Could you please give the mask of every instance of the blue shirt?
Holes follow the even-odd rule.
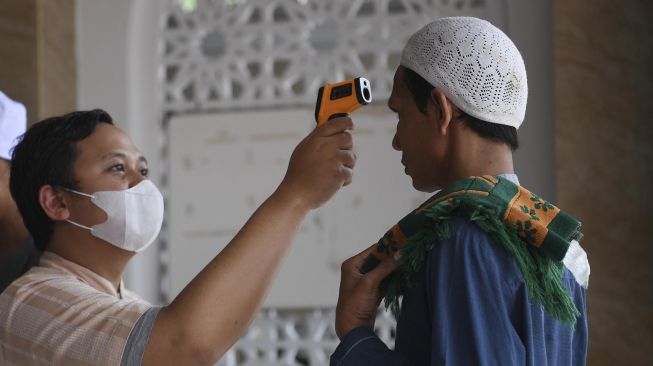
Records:
[[[557,320],[529,298],[522,274],[514,259],[499,243],[495,243],[487,234],[467,219],[460,217],[453,220],[455,231],[451,238],[435,245],[417,276],[416,284],[404,295],[401,314],[397,322],[396,350],[392,351],[367,327],[356,328],[345,336],[331,358],[331,365],[530,365],[535,366],[584,365],[587,351],[588,334],[584,290],[569,271],[565,269],[563,281],[581,314],[574,328]]]

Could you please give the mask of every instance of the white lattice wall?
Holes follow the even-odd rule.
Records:
[[[398,62],[401,50],[408,36],[430,20],[445,15],[465,13],[485,16],[486,4],[484,0],[373,0],[207,0],[187,1],[177,0],[172,2],[164,22],[163,43],[163,78],[164,109],[171,112],[207,111],[240,108],[282,107],[314,104],[316,91],[324,83],[364,75],[372,82],[376,100],[383,100],[390,95],[393,74]],[[196,8],[179,6],[179,2],[195,4]]]
[[[496,19],[504,2],[490,3],[484,0],[171,0],[162,23],[161,62],[159,73],[164,112],[168,114],[220,112],[237,109],[275,109],[314,105],[318,87],[323,84],[362,75],[371,80],[376,102],[384,103],[390,94],[393,74],[402,48],[410,34],[434,18],[451,15],[470,15]],[[282,365],[326,365],[330,354],[339,343],[334,330],[334,309],[264,309],[248,331],[218,364],[227,366]],[[395,320],[386,312],[379,312],[376,331],[391,348],[394,343]]]
[[[281,365],[295,366],[304,365],[327,365],[331,354],[338,344],[338,339],[334,330],[335,313],[333,309],[317,309],[287,310],[267,309],[262,312],[239,342],[229,351],[217,365],[226,366],[240,365],[244,366]],[[394,333],[395,321],[390,313],[380,312],[376,322],[376,332],[391,348],[394,344]]]

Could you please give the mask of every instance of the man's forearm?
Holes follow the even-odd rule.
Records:
[[[225,352],[233,344],[249,325],[256,314],[281,262],[284,257],[309,210],[289,195],[275,193],[265,201],[223,251],[214,258],[189,284],[170,305],[162,310],[154,330],[153,338],[158,336],[157,332],[167,333],[168,337],[179,337],[179,341],[170,341],[174,344],[180,342],[202,349],[206,347],[214,349],[217,357]],[[205,355],[205,351],[199,351],[200,357],[213,358],[211,354]]]
[[[286,175],[274,194],[265,201],[225,249],[210,262],[157,318],[144,358],[144,364],[213,364],[237,339],[251,322],[270,286],[278,268],[307,213],[325,203],[341,187],[350,183],[356,158],[352,150],[353,140],[349,131],[354,127],[350,118],[337,118],[315,129],[300,142],[292,153]]]

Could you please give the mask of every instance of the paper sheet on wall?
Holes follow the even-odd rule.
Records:
[[[174,297],[203,267],[225,247],[254,211],[275,189],[283,177],[293,148],[314,126],[312,109],[183,116],[171,119],[169,131],[170,140],[169,151],[170,176],[168,197],[169,257],[170,294]],[[341,262],[372,244],[401,217],[427,198],[426,194],[415,191],[400,162],[401,153],[392,150],[391,141],[396,125],[396,117],[375,105],[355,113],[355,149],[358,159],[352,184],[340,190],[332,200],[306,218],[265,302],[266,306],[292,307],[333,306],[337,300]]]

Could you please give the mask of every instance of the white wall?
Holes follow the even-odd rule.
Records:
[[[520,177],[520,183],[532,191],[550,201],[555,202],[555,170],[553,84],[552,15],[552,2],[545,0],[529,1],[509,0],[507,10],[508,29],[505,30],[521,52],[525,62],[528,77],[529,95],[525,121],[519,130],[520,148],[515,155],[516,170]]]
[[[160,183],[159,139],[161,135],[158,126],[160,120],[156,89],[157,45],[158,18],[165,1],[151,0],[77,0],[77,21],[78,109],[102,108],[109,112],[118,126],[127,132],[149,160],[152,181]],[[159,249],[154,245],[133,258],[125,273],[126,286],[153,303],[159,302]]]

